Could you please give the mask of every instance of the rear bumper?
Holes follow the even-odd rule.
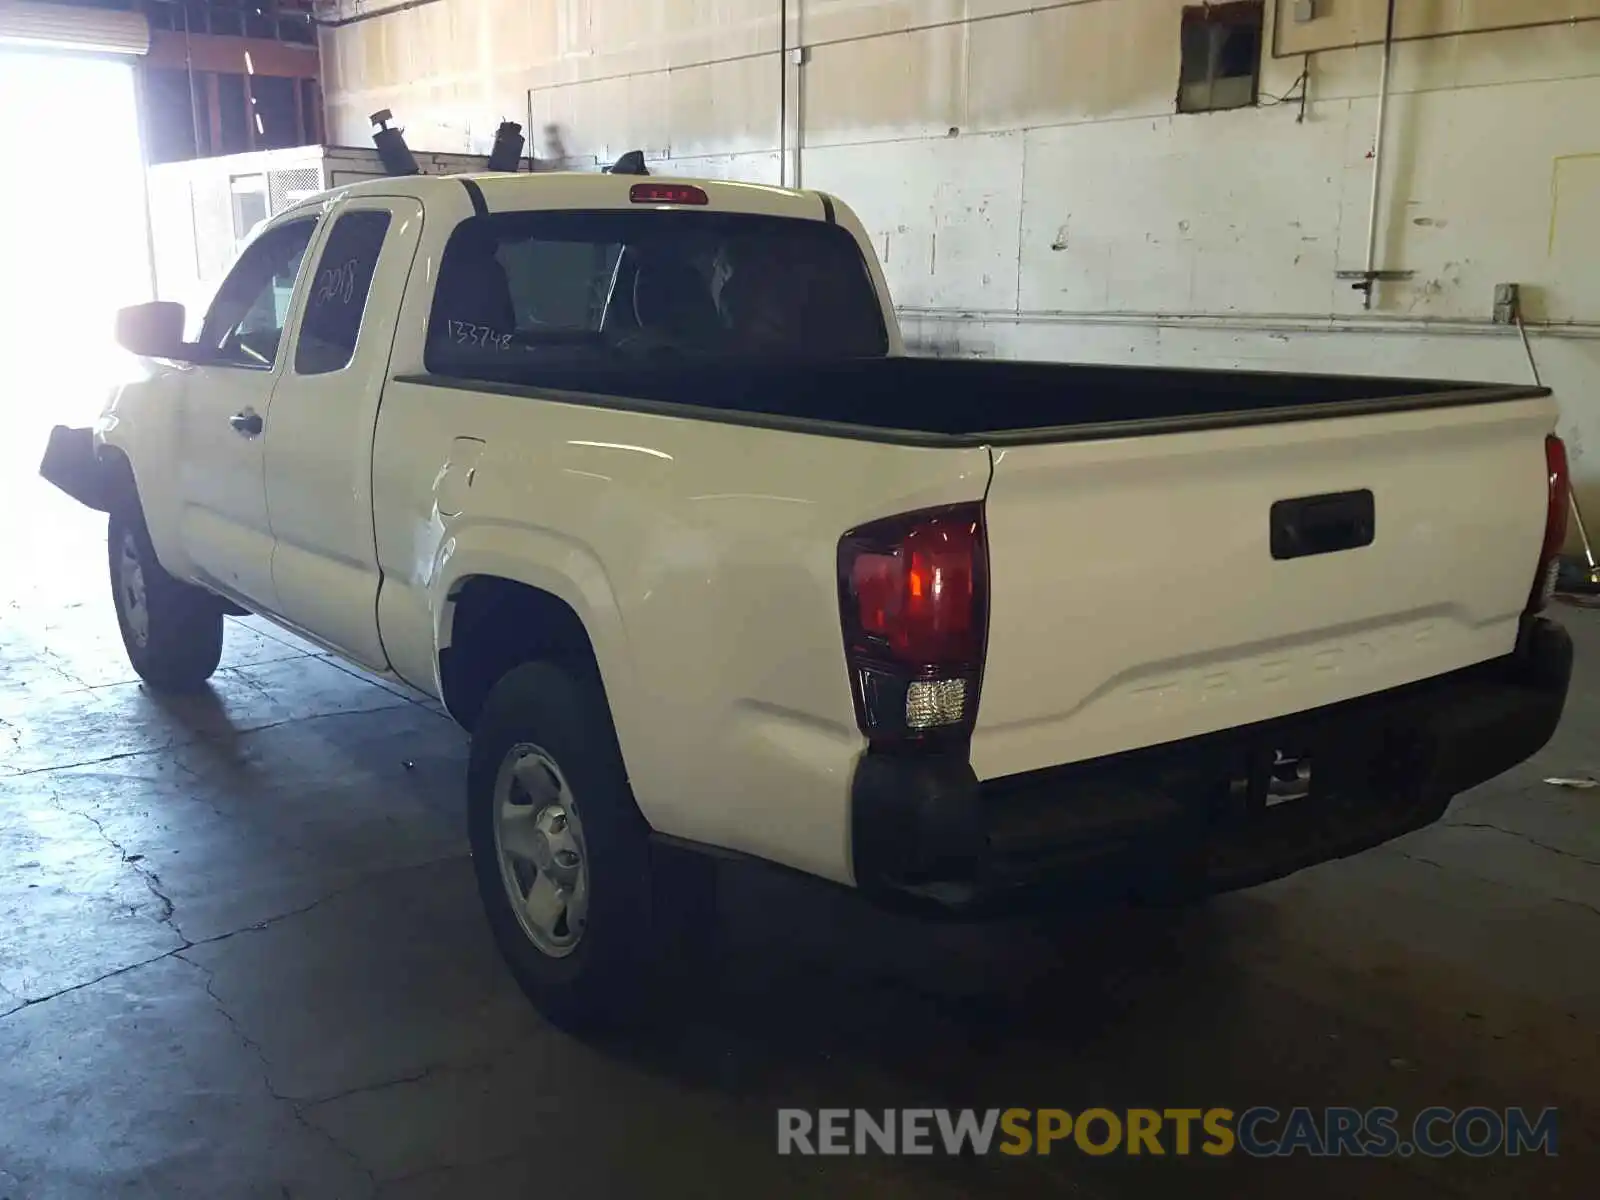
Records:
[[[1222,733],[1049,770],[979,782],[965,759],[868,755],[859,762],[852,785],[853,865],[859,887],[882,900],[968,913],[1036,907],[1065,899],[1183,896],[1246,887],[1366,849],[1438,820],[1454,796],[1511,768],[1544,747],[1560,720],[1569,686],[1573,649],[1563,628],[1542,618],[1526,622],[1514,655],[1396,690]],[[1307,756],[1312,766],[1309,795],[1279,803],[1268,799],[1273,761]]]

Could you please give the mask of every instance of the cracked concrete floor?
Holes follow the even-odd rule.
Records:
[[[505,978],[477,913],[458,812],[465,740],[430,704],[347,671],[256,620],[231,622],[225,666],[208,695],[180,702],[147,694],[125,664],[105,590],[102,522],[31,479],[32,460],[3,473],[11,522],[0,543],[0,1197],[150,1197],[801,1196],[1142,1195],[1159,1186],[1202,1196],[1549,1196],[1592,1194],[1600,1071],[1600,793],[1556,790],[1540,779],[1600,770],[1600,613],[1567,612],[1585,654],[1568,722],[1536,762],[1455,803],[1444,824],[1372,853],[1180,914],[1112,914],[1067,927],[932,928],[873,913],[824,888],[745,869],[724,876],[725,951],[680,1033],[622,1044],[584,1045],[544,1025]],[[773,1154],[776,1106],[1292,1106],[1560,1105],[1560,1158],[1377,1162],[1092,1160],[1070,1153],[1018,1161],[781,1160]]]

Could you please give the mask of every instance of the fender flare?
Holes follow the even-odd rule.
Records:
[[[471,578],[499,578],[550,594],[573,611],[589,639],[631,775],[649,737],[638,722],[633,658],[620,608],[610,582],[597,556],[585,545],[547,530],[490,521],[458,524],[442,541],[427,587],[433,623],[435,672],[437,677],[439,652],[451,646],[455,597]]]
[[[182,368],[166,368],[143,380],[120,386],[94,427],[94,440],[98,456],[105,461],[119,459],[125,464],[130,491],[126,498],[139,504],[159,563],[175,577],[187,580],[193,575],[178,531],[182,508],[179,460]]]

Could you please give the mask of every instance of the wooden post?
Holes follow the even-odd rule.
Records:
[[[219,155],[224,153],[220,106],[220,98],[217,74],[208,72],[205,76],[207,104],[210,138],[209,155]]]
[[[311,125],[314,144],[321,144],[327,140],[327,133],[324,118],[324,106],[319,79],[311,79],[310,84],[310,93],[312,105],[311,118]]]

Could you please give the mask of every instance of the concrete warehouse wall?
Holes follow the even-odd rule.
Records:
[[[1416,273],[1409,281],[1381,285],[1372,313],[1335,271],[1364,265],[1384,0],[1318,0],[1316,20],[1293,22],[1294,0],[1270,12],[1260,108],[1175,116],[1182,0],[1086,0],[1028,5],[1019,0],[788,0],[785,45],[806,47],[803,66],[779,52],[779,0],[440,0],[323,33],[330,132],[341,142],[367,144],[371,111],[392,106],[416,149],[485,151],[504,116],[539,128],[556,122],[575,166],[608,161],[637,146],[665,170],[827,188],[853,204],[873,232],[912,343],[926,352],[1176,364],[1336,370],[1526,380],[1529,367],[1515,334],[1489,324],[1495,283],[1522,282],[1540,368],[1559,393],[1588,512],[1600,526],[1600,123],[1600,0],[1400,0],[1376,265]],[[1294,95],[1302,70],[1309,71],[1305,112]]]

